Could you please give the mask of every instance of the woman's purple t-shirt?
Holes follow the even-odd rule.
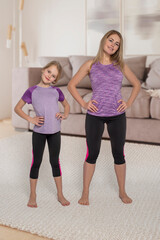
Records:
[[[91,100],[95,100],[99,103],[94,103],[94,105],[98,108],[98,112],[92,112],[88,110],[89,115],[101,116],[106,117],[119,115],[125,112],[118,112],[117,109],[120,104],[120,103],[117,102],[121,99],[122,99],[121,93],[121,89],[123,77],[122,73],[117,66],[112,65],[114,64],[104,65],[99,62],[93,64],[90,72],[90,76],[91,84],[93,92]]]
[[[55,115],[59,112],[58,101],[64,101],[64,96],[62,92],[59,88],[50,86],[51,87],[45,88],[36,85],[26,90],[26,91],[22,97],[23,100],[27,103],[32,105],[36,114],[36,116],[40,116],[44,117],[44,124],[41,126],[36,126],[35,124],[33,131],[36,132],[46,134],[52,134],[57,132],[60,131],[61,127],[61,120],[56,118]]]

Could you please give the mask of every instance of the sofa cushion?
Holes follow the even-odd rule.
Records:
[[[160,98],[158,97],[152,97],[151,100],[150,108],[151,118],[158,119],[160,119]]]
[[[144,74],[145,70],[146,62],[146,56],[139,56],[141,57],[137,57],[124,59],[124,61],[127,65],[140,81],[143,81]],[[122,86],[131,86],[131,84],[126,78],[125,76],[122,82]]]
[[[86,103],[87,102],[91,99],[92,95],[92,92],[91,92],[87,94],[83,97],[83,99]],[[87,110],[81,107],[82,113],[85,114],[87,113]]]
[[[144,85],[141,85],[145,88],[150,89],[160,89],[160,58],[158,59],[155,60],[155,62],[154,60],[150,66],[150,70],[147,77],[146,82],[142,84]]]
[[[126,110],[126,117],[133,118],[149,118],[150,114],[150,95],[143,89],[141,89],[139,94],[134,102],[131,107]],[[122,93],[122,97],[124,101],[127,101],[130,96],[131,92],[133,88],[131,87],[122,87],[121,91]],[[83,100],[87,102],[91,99],[92,95],[92,93],[89,93],[83,97]],[[85,113],[88,111],[82,108],[82,113],[86,114]]]
[[[62,74],[60,78],[56,84],[53,86],[62,86],[67,85],[72,76],[72,72],[71,65],[69,61],[68,57],[39,57],[39,60],[42,67],[43,67],[47,64],[52,61],[57,61],[61,64],[62,68]]]
[[[72,76],[74,76],[79,69],[85,62],[94,58],[92,55],[92,57],[90,56],[71,56],[70,55],[69,60],[72,66]],[[91,85],[90,80],[88,74],[77,86],[77,87],[82,88],[86,88],[90,89],[91,87]]]
[[[62,91],[64,95],[70,106],[70,112],[71,114],[76,113],[82,113],[81,107],[79,103],[75,100],[69,92],[66,86],[63,86],[59,88],[62,90]],[[82,95],[82,97],[87,94],[92,90],[86,89],[79,89],[81,88],[77,89],[81,97]],[[60,112],[64,112],[64,109],[61,103],[59,103],[59,106]]]
[[[29,111],[29,116],[33,118],[33,117],[37,116],[36,115],[32,107],[29,107],[32,109],[30,110]],[[35,125],[30,122],[28,124],[28,126],[29,130],[33,130],[34,126]],[[29,105],[31,106],[33,105]]]
[[[133,103],[131,107],[126,110],[126,116],[130,118],[149,118],[150,116],[150,100],[151,98],[149,93],[148,93],[143,89],[141,89],[138,95]],[[133,88],[131,87],[122,87],[121,91],[122,95],[122,99],[125,101],[127,101],[129,98],[131,94]]]

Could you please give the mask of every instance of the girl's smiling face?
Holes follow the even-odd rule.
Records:
[[[113,34],[109,36],[106,40],[104,44],[103,50],[105,50],[103,51],[109,55],[112,55],[119,49],[120,45],[120,39],[118,35],[117,34]]]
[[[47,85],[47,84],[49,85],[56,80],[56,79],[58,75],[58,70],[56,66],[53,65],[43,70],[42,71],[42,82]]]

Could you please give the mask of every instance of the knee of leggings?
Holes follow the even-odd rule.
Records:
[[[115,159],[114,162],[116,165],[121,165],[125,163],[125,159]]]
[[[91,164],[95,164],[98,157],[98,153],[94,154],[89,154],[89,155],[86,160],[86,162],[90,163]]]
[[[34,179],[38,179],[39,171],[39,169],[36,169],[32,168],[30,172],[30,178]]]
[[[114,164],[120,165],[125,163],[125,158],[123,154],[113,154],[114,160]]]
[[[53,177],[57,177],[62,175],[60,165],[59,164],[56,164],[52,165],[52,171]]]
[[[95,164],[96,163],[96,159],[86,159],[86,163],[87,162],[91,164]]]

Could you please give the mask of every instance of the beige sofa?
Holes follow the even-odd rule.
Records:
[[[127,121],[127,130],[126,139],[130,141],[151,143],[160,144],[160,98],[153,97],[143,88],[141,88],[140,93],[131,107],[126,111]],[[69,81],[83,63],[87,60],[93,58],[88,56],[71,56],[69,57],[41,57],[40,62],[42,66],[46,65],[50,60],[58,60],[61,64],[63,68],[63,73],[61,78],[56,85],[62,90],[70,105],[70,114],[67,120],[62,121],[61,130],[62,134],[76,135],[85,136],[85,115],[86,111],[76,102],[67,90],[67,85]],[[34,85],[38,84],[41,74],[41,68],[27,68],[13,68],[12,91],[12,123],[15,128],[22,129],[32,130],[33,126],[15,114],[14,107],[23,94],[26,89]],[[131,58],[124,60],[135,74],[145,88],[153,86],[147,86],[148,77],[147,73],[148,69],[145,68],[146,62],[146,56]],[[78,90],[83,99],[87,101],[91,98],[92,91],[89,78],[87,75],[80,83],[78,86]],[[122,96],[124,100],[127,100],[132,90],[132,87],[125,77],[122,83]],[[25,104],[24,111],[31,116],[35,116],[35,114],[32,105]],[[106,128],[103,135],[104,139],[109,137]],[[63,108],[60,103],[60,111],[63,112]]]

